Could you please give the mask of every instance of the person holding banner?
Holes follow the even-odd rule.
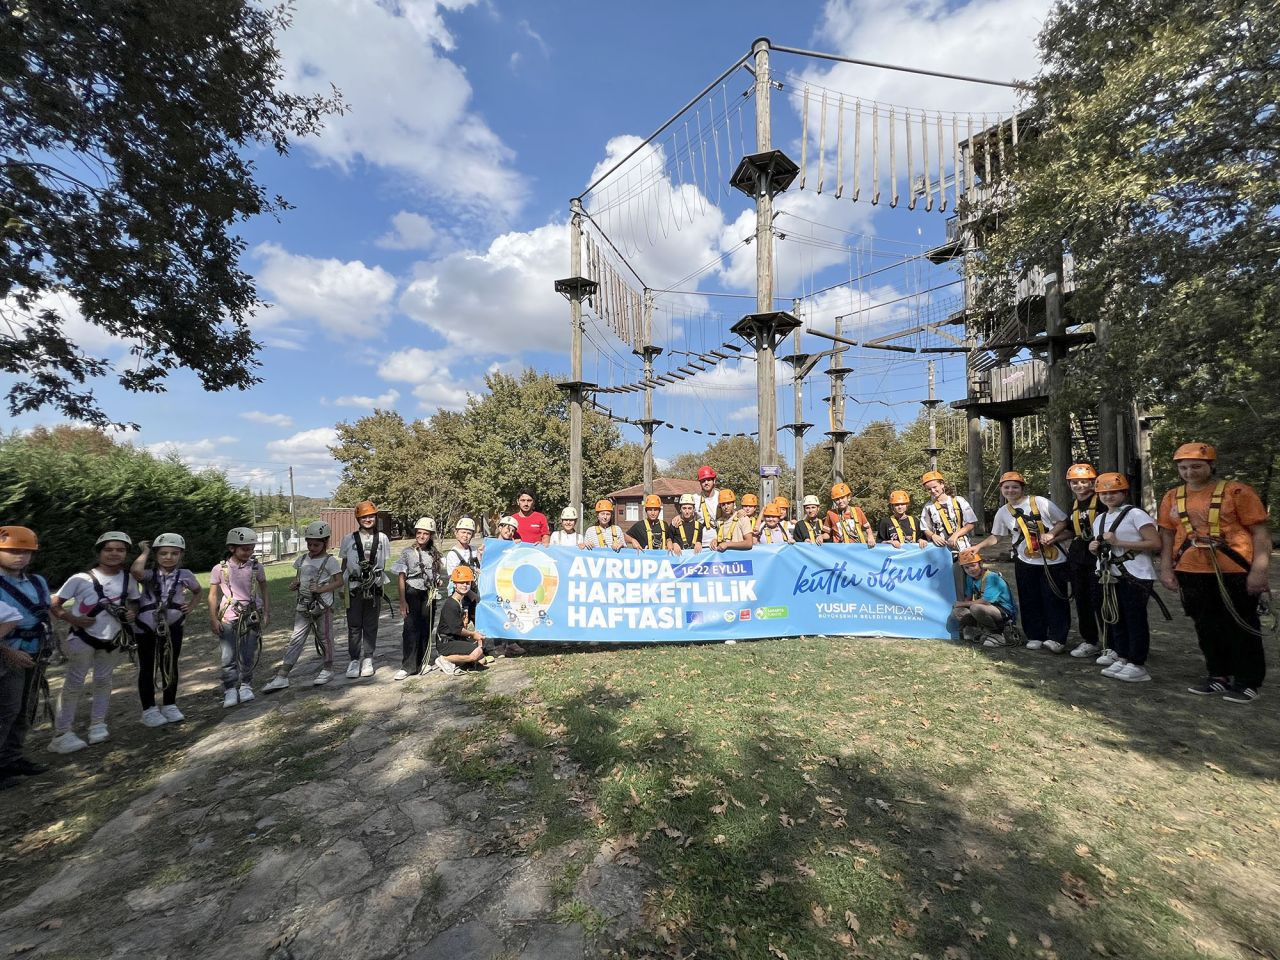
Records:
[[[743,493],[740,502],[740,514],[746,517],[750,523],[753,536],[757,535],[762,526],[763,517],[759,512],[759,498],[754,493]]]
[[[850,505],[851,489],[846,482],[838,482],[831,489],[833,508],[826,514],[826,525],[828,533],[833,542],[848,543],[861,543],[871,547],[875,545],[876,538],[868,519],[860,507]]]
[[[635,549],[652,550],[666,550],[673,553],[679,553],[679,546],[668,538],[667,526],[662,519],[662,500],[657,494],[649,494],[644,498],[643,505],[645,518],[635,523],[625,535],[626,545]]]
[[[960,554],[960,566],[964,573],[963,598],[954,605],[953,616],[960,626],[962,638],[972,642],[982,641],[983,645],[989,647],[1006,647],[1005,628],[1017,620],[1017,607],[1007,582],[998,572],[984,569],[983,560],[977,549],[967,549]]]
[[[679,500],[679,514],[670,524],[668,530],[669,535],[676,548],[674,552],[678,554],[683,550],[691,550],[696,553],[701,551],[704,538],[705,528],[700,518],[696,515],[697,499],[695,494],[682,494]]]
[[[517,537],[518,523],[515,517],[507,515],[500,518],[497,527],[497,539],[507,541],[518,541]]]
[[[561,511],[561,529],[551,534],[550,545],[556,546],[582,547],[583,537],[576,529],[578,514],[575,508],[569,507]]]
[[[790,501],[784,495],[777,495],[774,500],[780,511],[780,526],[787,532],[788,536],[793,536],[794,522],[789,518],[790,508]]]
[[[969,535],[976,524],[976,515],[968,502],[963,498],[949,494],[944,475],[937,471],[929,471],[922,476],[921,482],[932,501],[924,507],[920,518],[921,528],[926,539],[933,544],[949,548],[957,559],[960,552],[970,547]]]
[[[588,550],[598,548],[620,551],[626,544],[625,535],[619,526],[613,523],[614,505],[609,499],[601,499],[594,505],[598,522],[586,530],[580,547]]]
[[[792,533],[795,542],[807,542],[818,544],[825,542],[829,539],[824,529],[824,523],[820,516],[820,502],[817,496],[807,495],[802,500],[803,517],[795,523]]]
[[[1027,649],[1046,649],[1055,654],[1064,651],[1070,624],[1066,554],[1050,542],[1042,545],[1042,539],[1048,535],[1050,526],[1065,525],[1066,515],[1047,498],[1028,495],[1024,475],[1010,470],[1000,477],[1000,491],[1006,502],[996,513],[990,535],[975,547],[980,551],[999,542],[1002,537],[1010,538],[1015,548],[1015,575],[1019,598],[1023,611],[1023,624],[1028,636]]]
[[[928,544],[928,540],[919,525],[917,519],[909,514],[911,498],[905,490],[895,490],[890,493],[888,500],[891,514],[881,519],[877,532],[878,541],[899,548],[907,544],[917,544],[921,550]]]
[[[775,501],[764,508],[763,515],[763,526],[755,534],[756,542],[763,545],[785,544],[794,543],[793,539],[781,525],[782,509]]]
[[[740,550],[748,550],[752,548],[754,540],[750,518],[735,510],[736,496],[733,490],[723,489],[719,493],[719,503],[720,515],[717,520],[712,548],[721,552],[729,549]]]

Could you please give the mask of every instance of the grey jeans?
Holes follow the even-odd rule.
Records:
[[[239,685],[251,685],[255,663],[258,653],[259,631],[252,629],[246,629],[242,638],[237,640],[235,621],[222,623],[220,634],[221,676],[224,689],[231,689]]]

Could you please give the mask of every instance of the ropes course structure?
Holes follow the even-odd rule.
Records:
[[[818,418],[803,383],[826,358],[831,395],[823,397],[835,478],[842,479],[846,400],[862,411],[938,405],[933,383],[969,383],[971,367],[1006,362],[1012,354],[978,344],[970,327],[969,278],[954,273],[958,253],[940,257],[938,246],[872,235],[864,226],[876,206],[947,215],[947,243],[963,253],[955,214],[988,202],[992,179],[1011,158],[1026,129],[1018,110],[956,112],[888,102],[829,86],[813,76],[771,70],[770,54],[794,57],[797,63],[835,61],[1004,88],[1015,101],[1019,84],[884,64],[782,46],[761,38],[647,137],[611,141],[607,165],[570,204],[570,274],[554,286],[570,302],[570,379],[561,382],[570,410],[570,502],[582,508],[581,419],[584,407],[643,433],[645,491],[652,490],[655,432],[660,428],[703,437],[759,437],[761,495],[772,500],[779,471],[777,433],[789,429],[795,438],[796,498],[803,492],[803,435]],[[789,384],[794,391],[795,421],[777,425],[777,390]],[[799,162],[774,145],[774,122],[788,123]],[[780,90],[792,112],[775,119],[770,97]],[[734,430],[727,421],[756,418],[754,431]],[[805,353],[805,337],[821,339],[826,349]],[[792,355],[778,359],[774,351],[790,338]],[[930,396],[917,385],[926,365]],[[936,459],[937,440],[926,451]]]

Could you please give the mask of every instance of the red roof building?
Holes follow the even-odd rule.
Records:
[[[653,479],[652,492],[663,500],[663,519],[670,522],[678,513],[678,500],[682,494],[696,494],[700,492],[700,486],[697,480],[661,477]],[[615,505],[615,523],[625,526],[643,519],[641,505],[645,495],[643,484],[637,484],[606,495]]]

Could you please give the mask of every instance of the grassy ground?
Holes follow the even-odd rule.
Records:
[[[586,830],[620,861],[649,864],[655,872],[644,908],[648,934],[628,949],[642,955],[761,958],[890,957],[1280,957],[1280,792],[1276,779],[1280,728],[1273,700],[1242,707],[1182,692],[1203,671],[1186,622],[1170,629],[1159,628],[1151,665],[1156,682],[1129,685],[1100,678],[1093,664],[1024,650],[991,654],[943,642],[809,638],[677,649],[637,648],[528,658],[537,695],[505,708],[516,729],[543,748],[562,751],[582,766],[577,783],[550,786],[565,798],[549,822],[559,836]]]

